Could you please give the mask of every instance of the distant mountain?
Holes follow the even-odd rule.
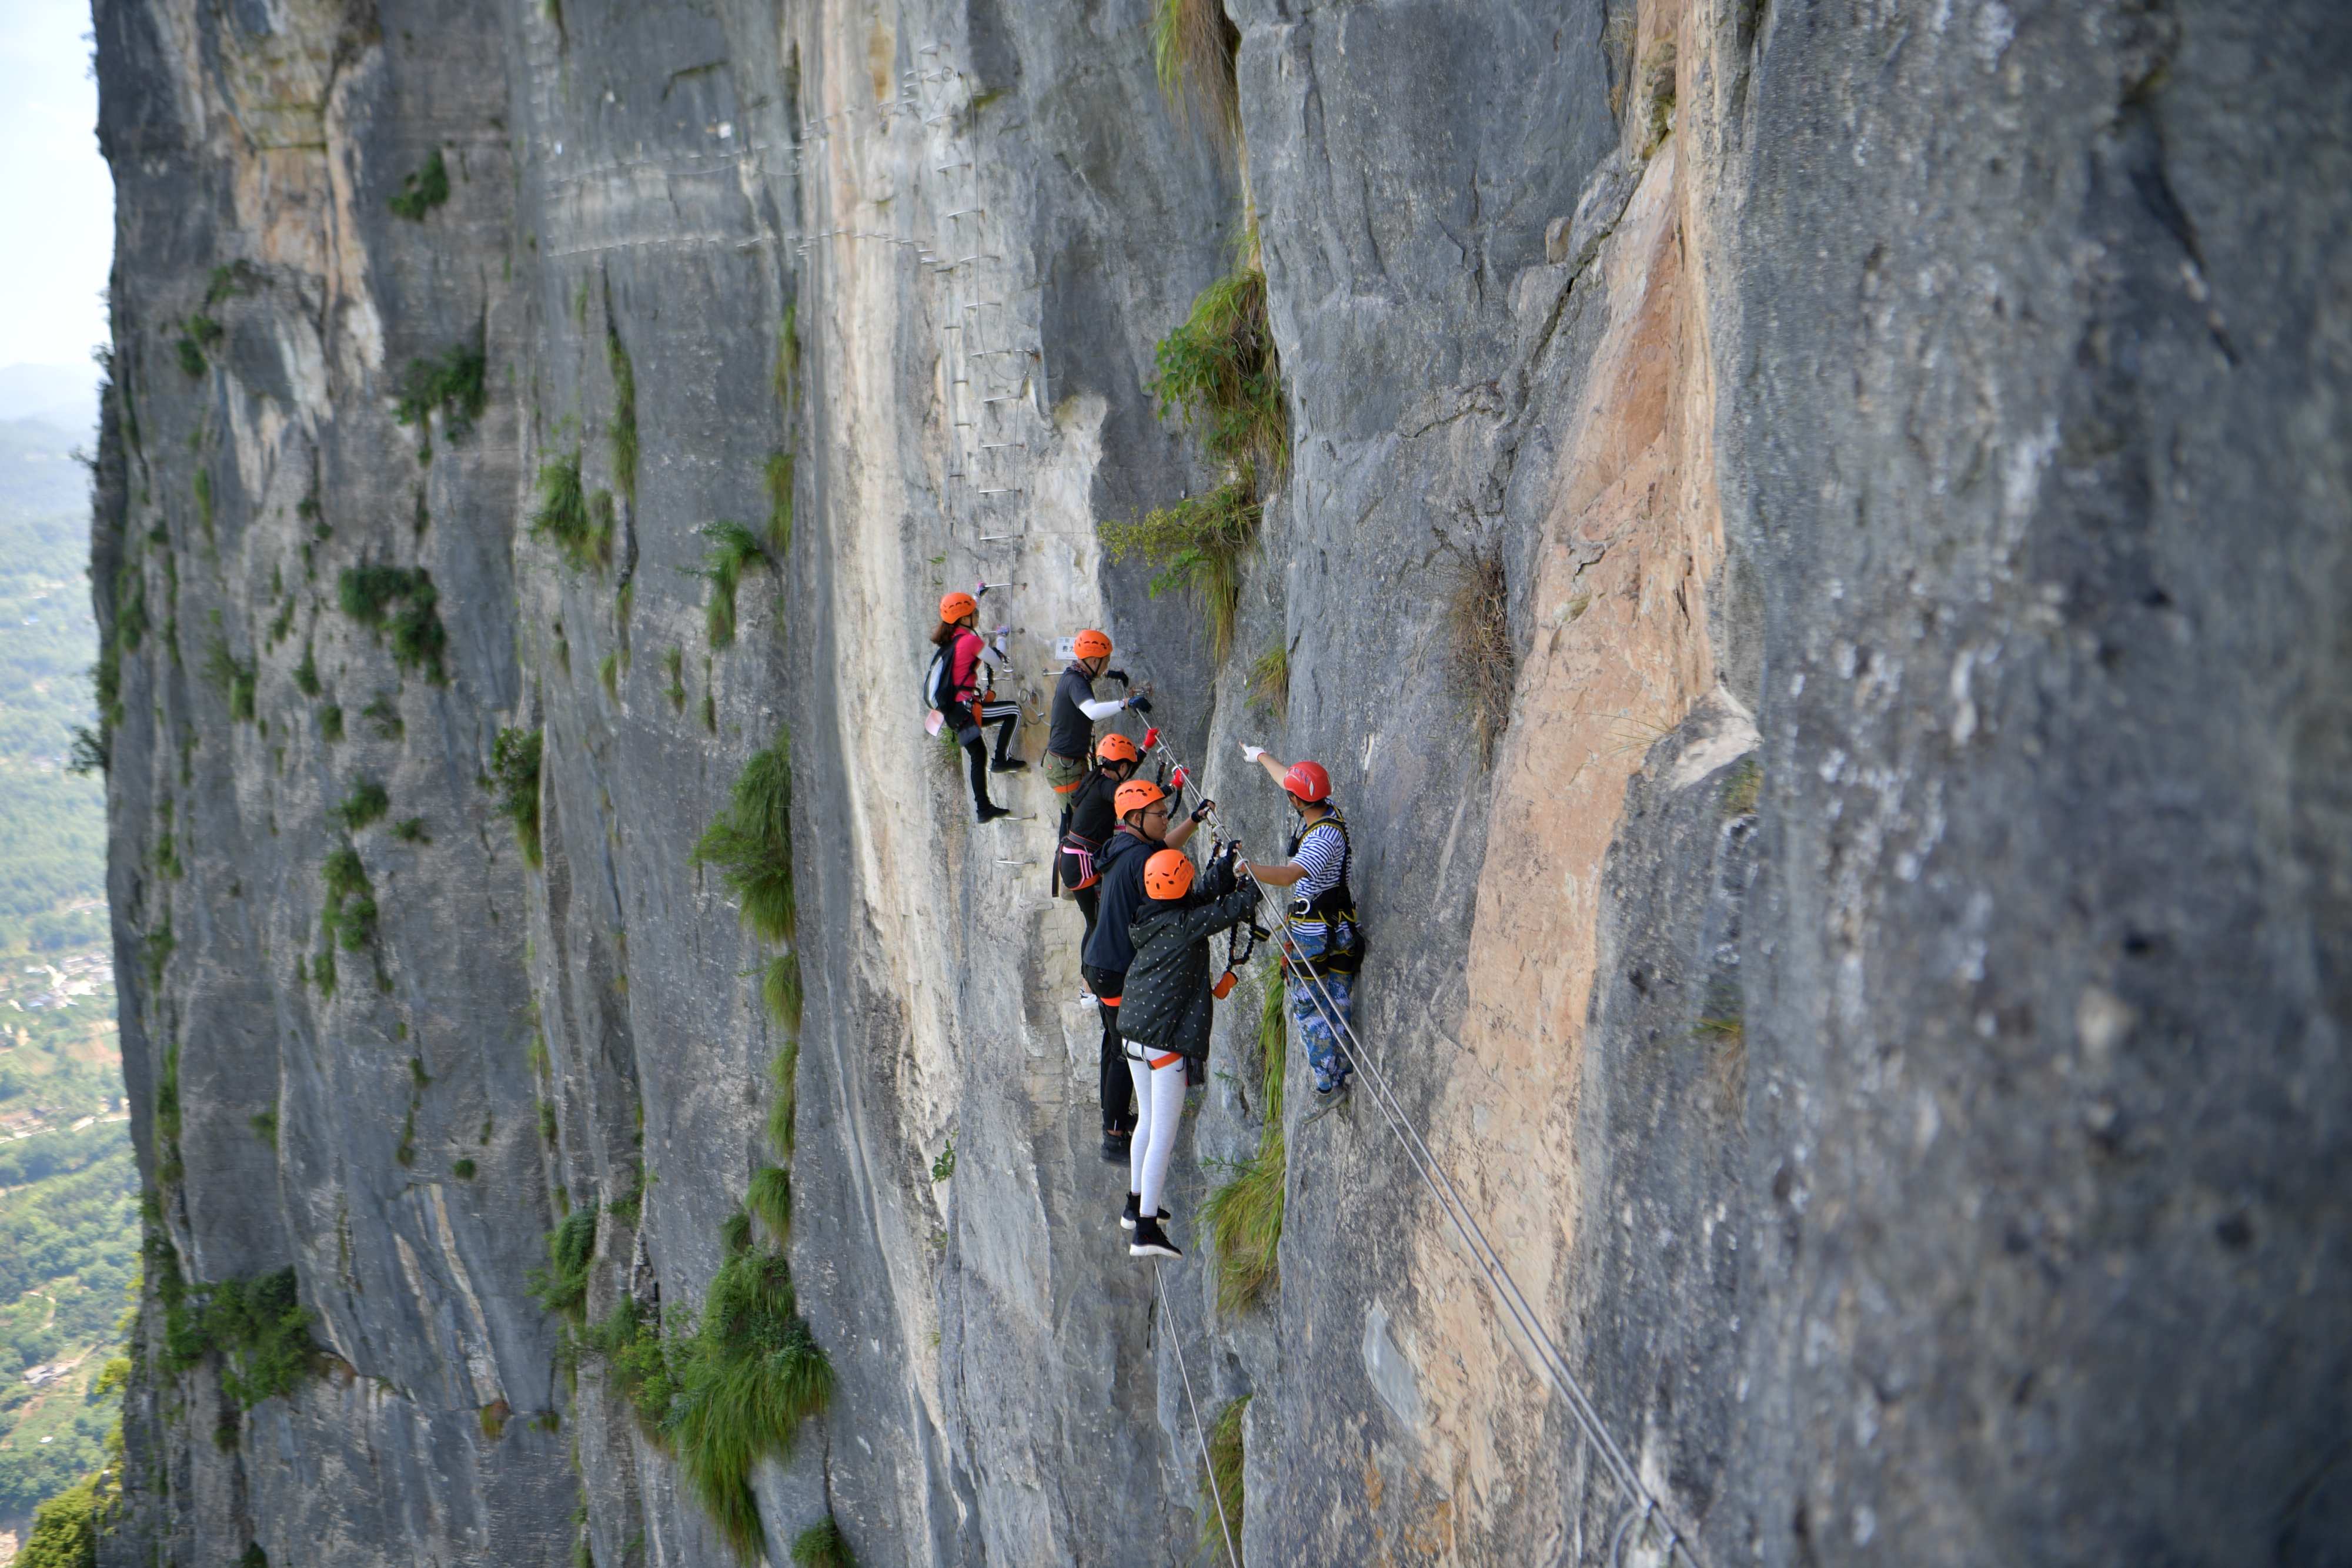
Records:
[[[97,420],[99,371],[93,364],[79,367],[21,363],[0,367],[0,420],[37,419],[65,430],[79,442],[94,444],[89,438]]]

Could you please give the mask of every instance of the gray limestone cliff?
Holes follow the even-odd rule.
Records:
[[[113,350],[93,531],[122,1040],[148,1203],[147,1270],[108,1564],[676,1564],[811,1561],[828,1521],[861,1564],[1184,1563],[1203,1548],[1199,1422],[1223,1428],[1240,1554],[1257,1563],[2352,1563],[2352,19],[2328,0],[1178,0],[1197,36],[1163,93],[1146,1],[96,0],[101,137],[119,189]],[[1297,1041],[1260,1069],[1261,966],[1227,1003],[1172,1182],[1181,1265],[1130,1261],[1112,1222],[1124,1182],[1097,1157],[1095,1015],[1076,1003],[1077,915],[1045,883],[1055,798],[1034,772],[999,786],[1029,820],[981,828],[916,696],[938,595],[982,579],[1033,712],[1074,629],[1108,628],[1170,739],[1265,855],[1286,822],[1238,742],[1324,760],[1349,815],[1370,947],[1355,1009],[1367,1050],[1562,1357],[1638,1490],[1586,1438],[1370,1092],[1310,1124]],[[1156,346],[1235,270],[1261,274],[1287,432],[1258,465],[1229,635],[1097,532],[1230,479],[1152,393]],[[1242,1169],[1277,1184],[1278,1271],[1247,1304],[1223,1299],[1202,1204]],[[735,877],[714,821],[756,841],[772,883]]]

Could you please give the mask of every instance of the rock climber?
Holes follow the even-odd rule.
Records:
[[[985,656],[992,651],[1000,661],[1005,657],[1001,642],[992,650],[973,628],[979,607],[974,595],[958,591],[944,594],[939,604],[940,624],[929,639],[936,650],[925,689],[969,758],[970,779],[978,821],[984,824],[1013,813],[991,800],[986,781],[988,771],[1008,773],[1025,768],[1026,761],[1006,754],[1022,710],[1017,703],[992,700],[992,672]],[[985,725],[998,724],[992,763],[982,739]]]
[[[1116,828],[1115,801],[1116,791],[1133,776],[1140,763],[1140,753],[1130,737],[1115,733],[1104,736],[1096,749],[1097,764],[1066,804],[1054,870],[1057,887],[1074,898],[1086,923],[1081,949],[1096,930],[1099,895],[1099,858]],[[1108,1014],[1097,1071],[1107,1158],[1123,1157],[1135,1124],[1129,1073]],[[1080,1003],[1099,1003],[1089,986],[1080,990]]]
[[[1130,1187],[1119,1224],[1132,1233],[1130,1256],[1181,1257],[1163,1228],[1171,1217],[1160,1202],[1181,1114],[1186,1061],[1204,1064],[1209,1052],[1213,1002],[1210,978],[1210,938],[1248,918],[1257,904],[1258,890],[1235,875],[1234,850],[1230,847],[1214,855],[1196,883],[1193,862],[1181,850],[1162,848],[1148,855],[1143,867],[1143,898],[1129,930],[1134,956],[1127,974],[1121,1019],[1125,1051],[1139,1108],[1130,1162]]]
[[[1051,708],[1048,742],[1042,770],[1056,794],[1070,795],[1085,781],[1093,758],[1094,724],[1127,708],[1148,716],[1152,708],[1148,694],[1131,694],[1119,699],[1097,700],[1093,692],[1096,680],[1108,677],[1126,687],[1130,684],[1125,671],[1107,668],[1114,648],[1110,639],[1097,629],[1081,630],[1073,640],[1074,659],[1059,677]]]
[[[1244,757],[1259,764],[1285,791],[1297,816],[1284,863],[1244,864],[1243,871],[1267,887],[1291,889],[1286,921],[1293,960],[1286,965],[1289,1011],[1297,1021],[1307,1056],[1319,1113],[1346,1093],[1354,1069],[1339,1037],[1351,1022],[1353,981],[1365,946],[1348,877],[1352,851],[1344,817],[1331,801],[1329,776],[1322,766],[1306,759],[1286,766],[1260,747],[1244,743]]]
[[[1081,975],[1097,998],[1103,1026],[1103,1051],[1114,1061],[1123,1061],[1119,1018],[1124,979],[1133,955],[1129,928],[1144,898],[1144,865],[1152,853],[1163,848],[1181,848],[1214,803],[1203,800],[1184,823],[1170,828],[1170,799],[1159,784],[1148,779],[1131,778],[1116,788],[1112,806],[1118,821],[1096,862],[1099,879],[1097,921],[1082,949]],[[1130,1155],[1129,1138],[1107,1131],[1101,1146],[1104,1160],[1116,1163]]]

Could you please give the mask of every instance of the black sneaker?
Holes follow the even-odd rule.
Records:
[[[1119,1219],[1120,1228],[1131,1231],[1136,1228],[1139,1218],[1139,1195],[1132,1192],[1128,1195],[1127,1200]],[[1163,1225],[1172,1216],[1162,1207],[1157,1212],[1157,1218]]]
[[[1124,1132],[1106,1130],[1102,1135],[1101,1156],[1106,1163],[1127,1165],[1130,1160],[1131,1135]]]
[[[1128,1249],[1131,1257],[1158,1257],[1181,1260],[1183,1254],[1167,1237],[1158,1218],[1139,1218]]]
[[[990,804],[977,809],[977,823],[983,825],[1013,814],[1011,809]]]
[[[1026,760],[1018,758],[997,758],[991,763],[992,771],[998,773],[1012,773],[1024,770],[1029,765]]]

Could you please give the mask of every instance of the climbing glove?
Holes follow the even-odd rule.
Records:
[[[1105,672],[1106,676],[1124,685],[1130,684],[1128,673],[1119,669],[1111,669]]]
[[[1152,710],[1152,705],[1150,697],[1139,695],[1132,695],[1126,699],[1126,706],[1137,712],[1148,716]]]
[[[1265,747],[1244,742],[1240,747],[1246,760],[1255,763],[1265,754]]]

